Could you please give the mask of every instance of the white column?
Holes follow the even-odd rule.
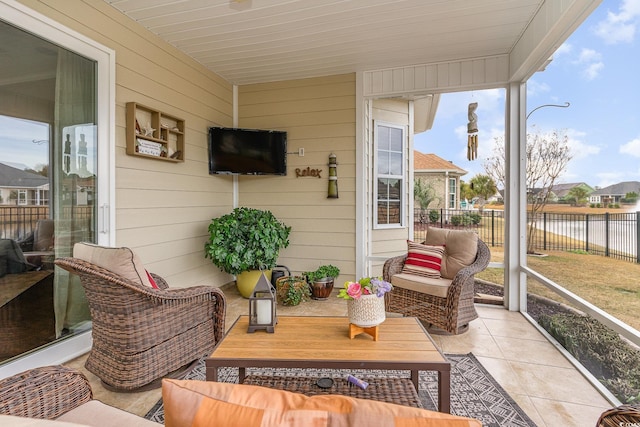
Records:
[[[506,98],[505,131],[505,250],[505,285],[504,304],[511,311],[526,311],[526,277],[520,267],[526,265],[526,218],[527,214],[526,193],[526,84],[517,82],[509,85]]]

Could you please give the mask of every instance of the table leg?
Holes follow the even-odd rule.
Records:
[[[207,367],[206,370],[206,380],[209,381],[217,381],[217,367]]]
[[[411,380],[417,392],[419,391],[419,371],[417,370],[411,370]]]
[[[240,384],[244,382],[245,377],[246,373],[246,369],[244,367],[240,367],[238,368],[239,372],[239,376],[238,383]]]
[[[450,413],[450,371],[438,371],[438,390],[439,412]]]

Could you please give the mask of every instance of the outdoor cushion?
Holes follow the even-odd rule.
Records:
[[[445,249],[444,246],[438,246],[426,245],[407,240],[408,252],[402,272],[404,273],[417,275],[437,279],[441,277],[441,272],[440,274],[442,260]]]
[[[481,423],[476,420],[422,409],[363,399],[357,399],[340,395],[321,395],[309,397],[302,394],[256,386],[206,381],[164,379],[162,389],[165,412],[165,427],[177,427],[240,426],[244,427],[289,426],[403,426],[481,427]]]
[[[395,287],[411,290],[417,292],[445,298],[447,297],[448,290],[452,282],[452,279],[423,277],[414,274],[400,273],[392,276],[391,281],[392,285]]]
[[[472,264],[476,258],[478,241],[478,236],[475,232],[467,231],[453,230],[429,227],[427,233],[424,244],[429,245],[445,245],[445,252],[443,259],[441,270],[441,277],[448,279],[453,279],[460,269]]]
[[[103,427],[158,427],[158,424],[117,408],[105,404],[97,400],[92,400],[69,411],[56,419],[59,421],[64,421],[88,426]]]
[[[100,246],[84,242],[74,244],[73,256],[80,259],[99,266],[125,278],[137,284],[157,289],[157,285],[151,283],[144,267],[138,256],[129,248],[125,247],[116,248]]]
[[[0,415],[0,426],[23,427],[79,427],[84,424],[79,424],[54,420],[50,420],[33,418],[22,417],[6,415]]]

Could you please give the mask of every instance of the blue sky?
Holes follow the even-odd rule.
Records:
[[[527,113],[544,104],[572,104],[567,108],[546,107],[533,112],[528,121],[528,132],[563,130],[567,133],[573,157],[559,183],[584,182],[590,185],[603,187],[623,181],[640,181],[640,0],[605,0],[556,52],[545,71],[534,74],[527,82]],[[432,130],[415,136],[414,148],[424,153],[433,153],[468,171],[463,179],[468,182],[475,174],[484,173],[483,162],[491,155],[495,137],[504,134],[505,91],[500,89],[442,95]],[[467,107],[470,102],[478,102],[479,151],[477,161],[468,161],[466,157],[467,130]]]

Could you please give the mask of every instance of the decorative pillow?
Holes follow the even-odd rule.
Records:
[[[309,397],[296,393],[256,386],[206,381],[163,379],[162,384],[162,394],[164,406],[166,427],[177,427],[190,426],[194,427],[225,426],[233,427],[302,426],[326,427],[333,426],[404,426],[481,427],[481,423],[477,420],[421,409],[370,400],[352,398],[340,395],[321,395]]]
[[[448,279],[453,279],[460,269],[472,264],[476,258],[478,241],[478,236],[475,232],[471,231],[442,229],[435,227],[429,227],[424,244],[429,245],[446,245],[446,249],[441,270],[441,276]]]
[[[137,284],[152,288],[158,288],[155,282],[152,284],[142,263],[138,257],[130,248],[124,247],[119,248],[107,247],[86,243],[77,243],[74,245],[73,256],[99,266],[125,278]]]
[[[425,245],[408,240],[408,255],[401,273],[403,273],[438,279],[442,276],[440,273],[443,255],[445,250],[444,246]]]

